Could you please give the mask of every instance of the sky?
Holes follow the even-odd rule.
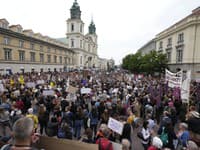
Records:
[[[88,33],[88,26],[93,18],[95,24],[97,29],[96,30],[98,37],[98,52],[99,56],[107,59],[113,58],[116,64],[120,64],[122,62],[122,58],[128,54],[137,52],[136,51],[141,47],[156,36],[160,32],[169,27],[191,13],[192,10],[200,6],[200,0],[78,0],[82,14],[81,18],[85,24],[85,33]],[[10,25],[19,24],[25,29],[32,29],[35,33],[39,32],[43,35],[47,35],[53,38],[65,37],[66,31],[67,30],[66,21],[70,16],[70,9],[74,0],[1,0],[0,14],[0,18],[6,18],[10,24]]]

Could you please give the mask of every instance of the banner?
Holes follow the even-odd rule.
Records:
[[[109,128],[115,132],[121,135],[123,130],[124,125],[123,124],[123,123],[116,120],[110,117],[108,123],[108,128]]]
[[[182,71],[176,72],[178,73],[173,73],[166,69],[165,72],[165,80],[168,84],[168,86],[172,88],[177,87],[181,88],[182,82],[182,78],[183,72]]]
[[[54,138],[50,137],[40,136],[40,139],[35,146],[35,147],[39,149],[52,150],[67,150],[65,149],[70,150],[98,150],[98,145],[96,144],[90,144],[78,141],[73,140],[61,139]]]
[[[181,90],[181,98],[183,102],[188,103],[189,103],[190,89],[191,75],[191,71],[190,70],[188,71],[185,73],[184,72],[183,79]]]

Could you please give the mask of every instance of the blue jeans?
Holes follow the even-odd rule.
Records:
[[[83,124],[83,120],[75,120],[75,136],[78,140],[81,136],[81,129]]]

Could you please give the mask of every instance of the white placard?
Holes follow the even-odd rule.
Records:
[[[116,121],[118,120],[111,118],[113,117],[110,117],[108,123],[108,128],[109,128],[115,132],[121,135],[123,130],[124,124],[122,122]]]
[[[16,97],[19,96],[20,96],[20,92],[21,91],[17,90],[13,92]]]
[[[87,94],[91,93],[91,89],[89,88],[81,88],[81,94]]]
[[[4,92],[4,88],[3,84],[0,84],[0,92]]]
[[[33,82],[27,82],[26,85],[28,88],[35,88],[35,83]]]
[[[44,96],[54,96],[55,95],[55,91],[53,90],[44,90],[43,93]]]
[[[45,83],[44,80],[37,80],[37,84],[44,84]]]
[[[165,72],[165,81],[168,82],[168,86],[172,88],[177,87],[181,88],[182,84],[182,79],[183,73],[184,72],[180,71],[176,73],[173,73],[166,69]]]

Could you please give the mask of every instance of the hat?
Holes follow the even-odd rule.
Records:
[[[29,114],[33,114],[33,108],[29,108],[28,111]]]
[[[156,147],[157,148],[161,149],[163,145],[163,144],[160,138],[156,137],[154,137],[152,143],[152,145]]]

